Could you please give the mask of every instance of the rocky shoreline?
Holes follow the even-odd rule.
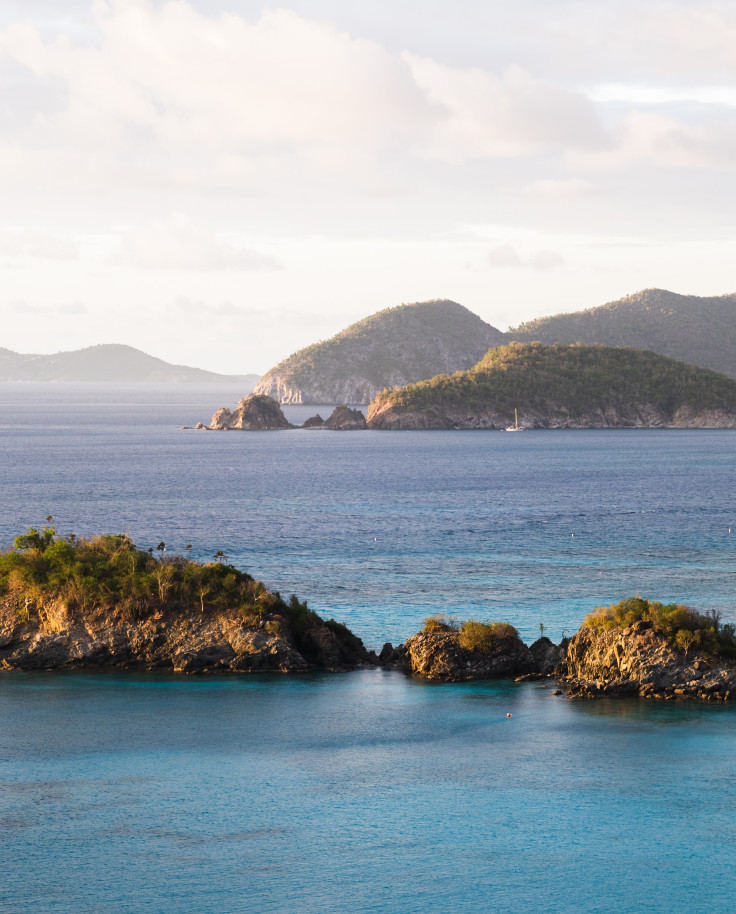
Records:
[[[234,410],[223,407],[215,412],[209,424],[197,423],[198,430],[234,430],[253,431],[295,429],[364,430],[503,430],[514,420],[513,414],[493,409],[474,410],[460,407],[442,410],[428,408],[419,410],[399,409],[376,398],[365,416],[360,410],[341,405],[336,407],[328,418],[324,419],[318,414],[309,418],[300,426],[294,425],[287,420],[278,402],[266,395],[251,395],[242,399]],[[644,403],[626,409],[606,408],[572,416],[563,407],[519,410],[519,424],[530,429],[581,429],[714,428],[727,429],[736,427],[736,415],[726,410],[696,410],[690,407],[681,407],[671,416]]]
[[[462,646],[458,631],[422,631],[396,647],[387,642],[378,656],[344,626],[311,614],[308,625],[297,632],[279,612],[255,621],[231,610],[199,613],[160,609],[137,621],[126,610],[73,610],[59,600],[23,618],[5,602],[0,609],[0,670],[161,670],[179,673],[302,673],[317,670],[340,672],[365,667],[381,667],[432,681],[445,683],[495,679],[550,680],[556,685],[554,693],[578,699],[633,696],[652,699],[736,700],[736,662],[695,653],[691,657],[676,650],[648,623],[640,620],[625,628],[599,631],[588,625],[557,645],[544,636],[528,646],[515,634],[500,639],[489,649],[474,650]]]

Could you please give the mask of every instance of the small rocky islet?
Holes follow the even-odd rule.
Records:
[[[366,649],[361,640],[338,622],[321,618],[294,595],[286,600],[234,566],[220,552],[210,564],[167,554],[163,543],[155,550],[138,550],[126,535],[60,538],[50,526],[17,537],[13,548],[0,553],[0,668],[7,670],[60,670],[89,669],[164,670],[179,673],[293,673],[317,670],[346,671],[369,666],[381,667],[444,683],[487,679],[552,680],[571,697],[634,696],[659,699],[733,700],[736,696],[736,625],[722,622],[716,613],[703,614],[684,606],[659,604],[637,597],[592,612],[576,634],[557,645],[543,636],[528,647],[509,623],[456,622],[440,615],[427,618],[423,630],[396,647],[387,642],[379,655]]]

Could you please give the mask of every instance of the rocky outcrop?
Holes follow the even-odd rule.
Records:
[[[313,428],[317,428],[321,429],[326,428],[325,420],[318,414],[314,416],[310,417],[303,423],[302,428],[309,429]]]
[[[367,404],[382,390],[432,377],[438,373],[469,369],[489,348],[505,341],[505,335],[456,302],[441,300],[400,306],[382,311],[350,326],[332,338],[299,351],[273,368],[260,381],[253,392],[273,397],[283,404]]]
[[[232,412],[224,407],[217,410],[212,418],[209,429],[214,430],[259,430],[288,429],[293,427],[285,417],[278,403],[270,397],[254,394],[241,400],[236,409]]]
[[[38,611],[32,610],[26,619],[20,618],[16,606],[0,605],[0,669],[78,669],[82,668],[159,669],[181,672],[301,672],[313,669],[343,670],[377,662],[375,655],[367,652],[360,640],[340,624],[315,617],[301,629],[293,628],[286,617],[278,614],[258,620],[245,617],[235,609],[224,611],[155,609],[144,618],[132,618],[130,613],[120,610],[71,610],[62,602],[55,602]]]
[[[382,661],[387,665],[433,680],[448,681],[462,681],[480,679],[511,678],[540,672],[529,648],[517,637],[500,639],[491,651],[468,650],[461,647],[457,632],[421,632],[407,640],[400,648],[394,649],[387,644],[381,654]]]
[[[567,684],[569,695],[583,697],[634,695],[651,698],[694,698],[707,700],[736,698],[736,665],[723,659],[693,655],[689,657],[671,647],[665,636],[653,630],[651,622],[640,620],[625,628],[598,629],[585,624],[570,640],[566,654],[558,670],[561,681]]]
[[[326,427],[332,430],[359,430],[367,428],[366,418],[360,410],[356,409],[351,409],[344,405],[336,407],[326,423]]]

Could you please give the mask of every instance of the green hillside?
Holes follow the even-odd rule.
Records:
[[[545,343],[600,343],[607,346],[630,346],[640,349],[647,349],[668,357],[713,370],[736,378],[736,294],[708,297],[682,295],[659,289],[648,289],[604,305],[582,311],[542,318],[528,322],[508,331],[507,339],[527,342],[538,341]]]
[[[396,424],[402,415],[435,416],[435,427],[463,427],[463,415],[474,418],[467,427],[497,427],[513,420],[516,407],[521,417],[531,424],[629,425],[710,424],[702,418],[706,412],[718,413],[716,424],[729,424],[736,416],[736,382],[712,371],[677,362],[654,353],[626,348],[557,344],[553,345],[513,343],[489,351],[472,370],[439,377],[380,394],[371,405],[368,416],[370,427],[411,427]]]
[[[438,373],[471,368],[488,349],[504,341],[504,335],[464,307],[452,301],[438,300],[389,308],[350,326],[330,339],[300,350],[269,371],[256,387],[255,393],[270,396],[282,403],[367,403],[382,389],[432,377]]]

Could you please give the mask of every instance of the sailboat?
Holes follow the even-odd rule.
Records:
[[[522,431],[527,429],[523,426],[518,425],[518,411],[515,407],[515,421],[513,426],[509,426],[504,429],[508,432]]]

